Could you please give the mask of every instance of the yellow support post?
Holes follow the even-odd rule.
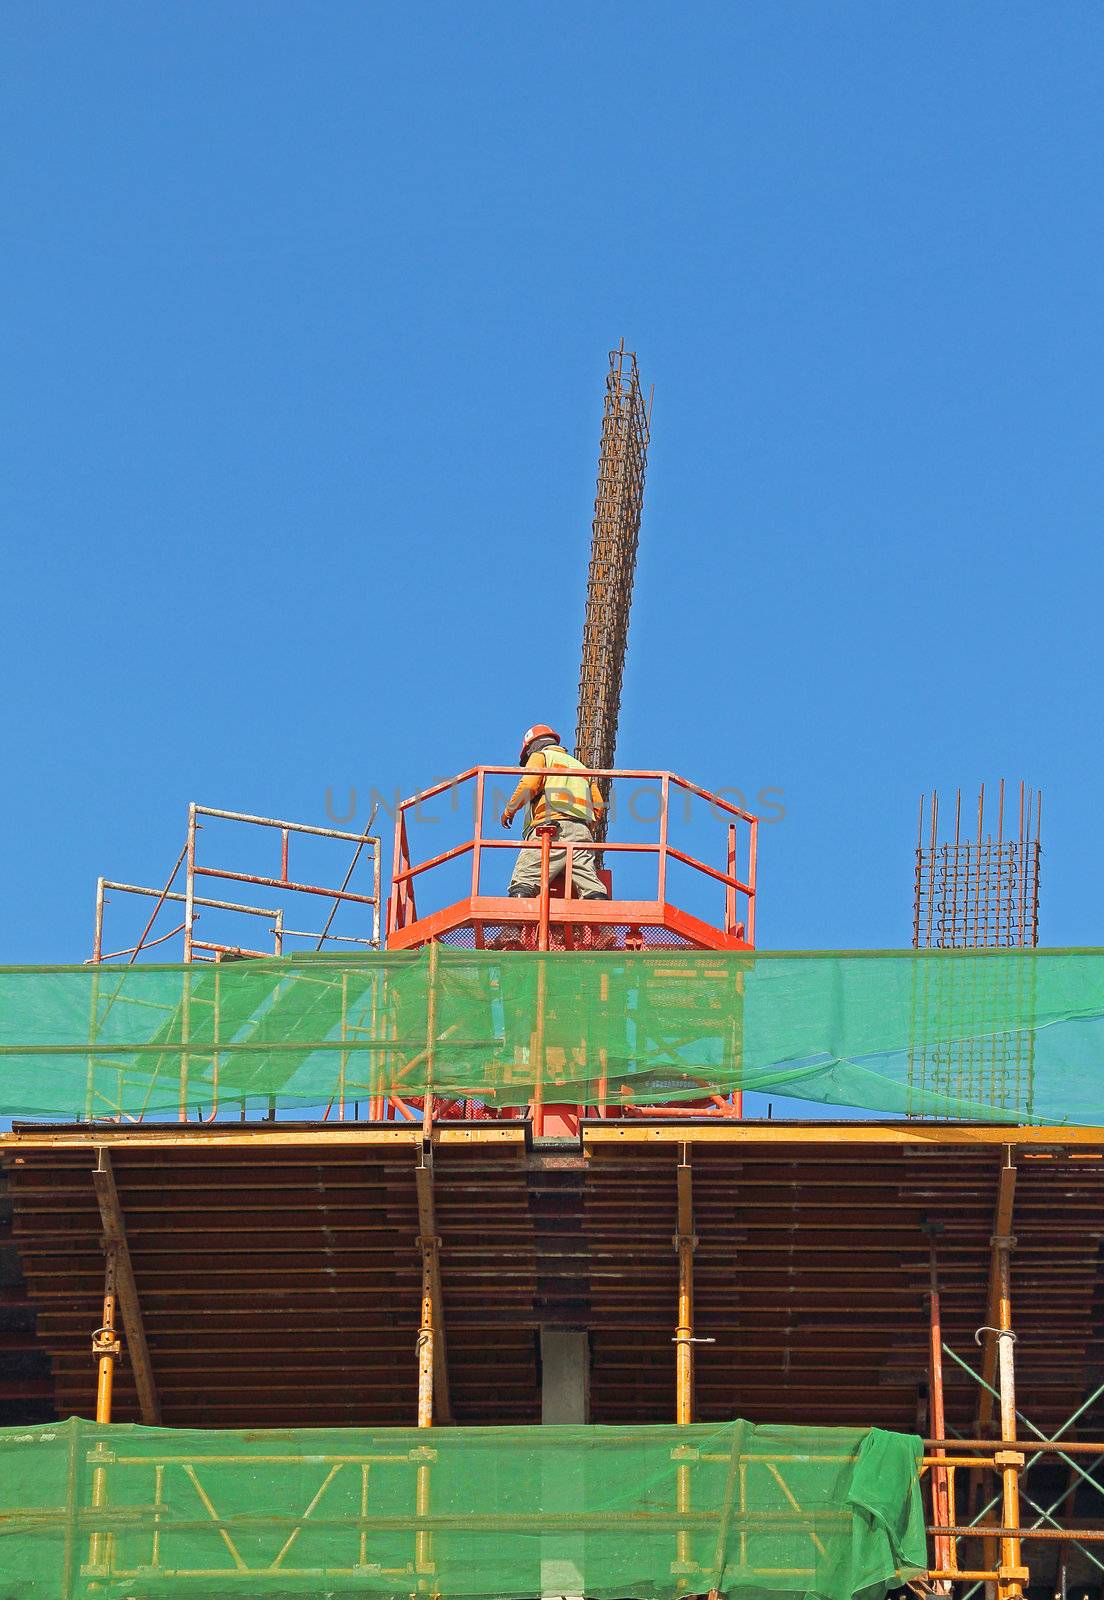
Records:
[[[677,1232],[674,1241],[678,1259],[678,1300],[675,1338],[676,1350],[676,1423],[683,1425],[693,1422],[694,1398],[693,1342],[693,1266],[696,1243],[692,1199],[692,1173],[689,1144],[680,1145],[679,1163],[676,1169],[677,1185]],[[691,1571],[693,1558],[692,1537],[689,1528],[681,1528],[677,1536],[677,1570],[683,1580]],[[683,1463],[678,1466],[676,1483],[677,1507],[680,1514],[690,1512],[692,1502],[690,1465]]]
[[[1014,1240],[1008,1235],[994,1239],[998,1270],[998,1300],[997,1343],[998,1385],[1000,1400],[1000,1433],[1002,1448],[994,1457],[1001,1474],[1002,1488],[1002,1526],[1009,1532],[1001,1537],[998,1600],[1020,1600],[1029,1575],[1022,1563],[1022,1547],[1018,1532],[1020,1525],[1019,1480],[1025,1457],[1017,1447],[1014,1367],[1014,1335],[1011,1324],[1010,1253]]]
[[[102,1323],[93,1335],[92,1342],[93,1357],[98,1361],[96,1416],[97,1423],[110,1423],[111,1417],[115,1361],[121,1356],[121,1345],[115,1325],[116,1301],[116,1262],[115,1247],[108,1248],[106,1263]]]
[[[116,1327],[116,1259],[114,1246],[108,1246],[106,1257],[102,1323],[92,1336],[92,1352],[97,1364],[96,1422],[103,1425],[111,1422],[115,1362],[121,1356],[121,1346]],[[96,1528],[90,1536],[89,1564],[92,1569],[106,1569],[109,1563],[112,1536]],[[106,1466],[96,1465],[93,1472],[92,1493],[92,1507],[94,1511],[104,1508],[107,1499]],[[98,1444],[97,1455],[103,1449]]]

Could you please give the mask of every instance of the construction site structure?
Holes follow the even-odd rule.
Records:
[[[162,887],[99,882],[85,1049],[92,1063],[129,969],[180,947],[182,1012],[147,1048],[181,1073],[178,1121],[119,1108],[3,1132],[2,1418],[44,1451],[33,1424],[87,1417],[99,1430],[56,1432],[64,1470],[45,1514],[24,1493],[8,1524],[22,1537],[55,1529],[59,1576],[48,1600],[108,1595],[590,1593],[582,1569],[605,1538],[650,1554],[649,1594],[826,1594],[828,1551],[868,1536],[875,1512],[837,1487],[813,1503],[801,1484],[835,1484],[858,1448],[890,1448],[868,1430],[923,1438],[892,1520],[922,1495],[921,1559],[867,1578],[866,1597],[911,1582],[934,1593],[1016,1600],[1030,1588],[1066,1595],[1104,1569],[1103,1127],[913,1117],[747,1120],[736,1098],[683,1085],[673,1105],[569,1106],[540,1095],[512,1115],[427,1092],[348,1099],[343,1076],[354,1037],[345,1005],[323,1036],[282,1012],[282,975],[305,944],[321,975],[339,947],[399,986],[418,973],[428,998],[414,1028],[385,1042],[413,1068],[447,1045],[448,953],[468,952],[496,1007],[516,962],[538,969],[526,1071],[545,1071],[540,976],[555,962],[587,959],[600,979],[647,962],[665,983],[698,958],[732,977],[730,1069],[741,1051],[741,976],[755,962],[756,818],[669,772],[616,770],[613,751],[648,431],[635,363],[620,349],[611,368],[594,539],[618,552],[592,564],[580,710],[580,758],[603,784],[642,784],[658,797],[653,840],[604,839],[609,902],[576,902],[569,868],[552,882],[550,833],[520,843],[487,835],[483,811],[494,780],[514,781],[518,768],[477,766],[399,806],[389,886],[382,883],[379,837],[192,805],[182,854]],[[1038,827],[988,849],[920,843],[916,924],[947,936],[1037,929]],[[247,1020],[273,1052],[328,1051],[330,1100],[314,1112],[240,1095],[201,1109],[186,1095],[189,1048],[218,1063],[248,1036]],[[593,1434],[594,1467],[575,1455],[539,1514],[478,1464],[476,1433],[457,1457],[453,1430],[611,1425],[618,1437]],[[453,1587],[447,1551],[467,1527],[490,1562],[501,1541],[531,1536],[539,1557],[530,1586]],[[457,844],[415,860],[411,837],[419,807],[469,786],[472,828]],[[597,1513],[591,1498],[632,1474],[616,1451],[648,1436],[658,1463],[643,1500]],[[541,852],[540,894],[512,902],[483,883],[503,849]],[[279,844],[275,865],[205,855],[220,828]],[[720,834],[715,859],[676,843],[672,828],[687,797]],[[689,1428],[747,1418],[761,1431],[708,1442]],[[333,869],[292,867],[291,848],[343,851]],[[252,971],[270,976],[250,1019],[234,1005]],[[105,916],[127,904],[138,932],[106,939]],[[696,910],[669,899],[667,873],[684,872]],[[239,1433],[116,1433],[113,1423]],[[655,871],[650,889],[619,899],[632,873]]]

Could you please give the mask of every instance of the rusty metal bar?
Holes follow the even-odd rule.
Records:
[[[290,880],[286,882],[280,879],[258,874],[250,874],[219,867],[194,866],[194,876],[213,878],[235,882],[240,882],[298,893],[304,893],[358,905],[373,905],[372,897],[348,891],[338,891],[326,886],[309,884]]]
[[[934,1230],[930,1240],[929,1271],[929,1419],[932,1433],[941,1438],[945,1432],[941,1312]],[[931,1489],[933,1522],[946,1523],[954,1521],[950,1501],[953,1475],[942,1461],[947,1453],[941,1448],[935,1451],[936,1464],[933,1468]],[[954,1569],[957,1564],[957,1551],[953,1539],[937,1536],[935,1544],[935,1566]]]
[[[373,939],[378,946],[379,938],[379,897],[380,842],[378,837],[371,836],[368,831],[372,825],[378,808],[374,804],[365,828],[364,837],[359,841],[339,890],[335,893],[334,902],[318,940],[317,949],[321,950],[359,861],[364,844],[371,843],[376,846],[373,852],[374,864],[374,882],[372,898],[374,914]],[[285,852],[283,871],[285,879],[287,874],[287,861]],[[288,835],[285,828],[284,839]]]
[[[102,876],[97,879],[93,947],[91,961],[96,964],[101,961],[104,909],[104,897],[105,881]]]
[[[193,801],[189,806],[186,840],[186,864],[184,930],[184,944],[183,958],[186,963],[191,960],[194,919],[195,881],[195,862],[197,838],[197,806]]]
[[[928,1533],[943,1534],[955,1537],[975,1537],[982,1532],[1003,1540],[1012,1538],[1017,1542],[1028,1539],[1049,1541],[1104,1542],[1104,1529],[1067,1529],[1063,1528],[1039,1529],[1021,1528],[1018,1523],[1007,1527],[1002,1525],[982,1528],[970,1524],[937,1527],[929,1524]],[[1002,1569],[979,1572],[952,1572],[947,1575],[959,1578],[1001,1578]],[[1024,1575],[1021,1582],[1026,1580],[1027,1569],[1019,1568]]]
[[[1033,1438],[1030,1447],[1033,1455],[1056,1454],[1080,1454],[1104,1456],[1104,1442],[1085,1441],[1069,1442],[1055,1438],[1050,1440]],[[923,1441],[925,1449],[975,1450],[992,1452],[997,1448],[994,1439],[972,1439],[947,1438],[943,1439],[927,1439]]]
[[[251,905],[243,902],[232,902],[196,895],[192,898],[194,906],[272,918],[278,915],[278,909]],[[149,887],[110,880],[102,880],[106,890],[130,893],[134,895],[177,903],[186,903],[186,895],[178,891],[160,891]]]
[[[197,804],[194,808],[198,815],[279,829],[306,835],[342,840],[354,843],[363,842],[366,834],[299,823],[282,819],[242,813]]]
[[[435,1211],[431,1150],[424,1144],[419,1151],[415,1172],[419,1217],[419,1244],[422,1254],[422,1331],[419,1338],[419,1358],[418,1425],[451,1424],[452,1416],[440,1267],[440,1242]]]

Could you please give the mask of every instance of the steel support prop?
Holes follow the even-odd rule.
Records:
[[[415,1172],[420,1232],[417,1243],[421,1253],[422,1275],[420,1326],[418,1341],[418,1393],[417,1426],[430,1427],[436,1421],[447,1425],[452,1421],[439,1256],[440,1239],[437,1232],[432,1173],[432,1151],[427,1141],[421,1148]]]
[[[1011,1325],[1011,1251],[1016,1244],[1012,1232],[1016,1174],[1012,1145],[1004,1145],[999,1170],[991,1247],[986,1324],[978,1333],[982,1348],[982,1388],[979,1402],[977,1434],[983,1438],[993,1419],[994,1389],[999,1397],[1001,1449],[994,1458],[1001,1477],[1001,1526],[1005,1531],[1020,1528],[1019,1477],[1025,1460],[1017,1448],[1013,1347],[1016,1338]],[[991,1561],[999,1549],[997,1600],[1010,1600],[1021,1595],[1028,1573],[1021,1563],[1020,1538],[1007,1533],[985,1538],[986,1562]],[[979,1475],[975,1474],[975,1494],[980,1487]]]
[[[121,1355],[121,1345],[116,1326],[117,1278],[116,1248],[109,1244],[106,1254],[104,1294],[101,1326],[92,1335],[92,1352],[97,1365],[96,1423],[109,1423],[111,1418],[115,1362]]]
[[[417,1427],[422,1428],[433,1426],[433,1376],[436,1340],[438,1331],[435,1327],[432,1262],[436,1247],[434,1242],[419,1238],[422,1255],[422,1275],[420,1327],[417,1345],[418,1361],[417,1405]]]
[[[117,1347],[118,1341],[114,1334],[115,1290],[124,1325],[143,1424],[154,1426],[160,1423],[160,1410],[122,1210],[109,1151],[100,1146],[93,1174],[93,1182],[99,1207],[105,1245],[113,1286],[110,1320],[113,1344]],[[100,1418],[97,1404],[97,1420],[110,1421],[111,1379],[107,1376],[107,1416]],[[103,1357],[100,1366],[100,1384],[104,1383],[104,1366],[113,1366],[113,1358]],[[104,1330],[109,1326],[108,1309],[105,1297]]]
[[[1000,1398],[1000,1435],[1002,1447],[994,1456],[1002,1480],[1002,1526],[998,1591],[998,1600],[1018,1600],[1029,1575],[1022,1565],[1019,1485],[1024,1456],[1017,1446],[1014,1364],[1015,1336],[1011,1324],[1010,1254],[1015,1242],[1010,1235],[994,1236],[993,1243],[998,1265],[998,1315],[996,1340],[998,1347],[998,1386]]]
[[[941,1313],[934,1226],[930,1227],[929,1344],[929,1426],[934,1439],[945,1438],[945,1423]],[[939,1463],[947,1458],[943,1446],[937,1446],[932,1454],[937,1458],[932,1468],[931,1484],[932,1522],[939,1527],[951,1526],[955,1523],[953,1470]],[[938,1533],[934,1538],[935,1568],[941,1571],[953,1571],[957,1565],[957,1546],[953,1536]],[[941,1593],[949,1594],[951,1590],[950,1580],[934,1580]]]
[[[677,1204],[678,1230],[674,1242],[678,1260],[678,1320],[675,1334],[676,1352],[676,1423],[689,1425],[693,1420],[693,1263],[696,1244],[692,1200],[692,1174],[689,1145],[684,1143],[681,1148],[677,1169]]]
[[[433,1423],[433,1378],[435,1335],[431,1261],[436,1245],[423,1237],[419,1241],[422,1252],[421,1322],[417,1348],[418,1361],[417,1422],[419,1428],[431,1428]],[[416,1512],[419,1519],[419,1530],[416,1536],[416,1568],[419,1574],[427,1574],[433,1571],[431,1534],[421,1524],[421,1519],[427,1518],[430,1507],[430,1452],[420,1452],[416,1483]]]
[[[693,1284],[694,1254],[697,1242],[694,1231],[692,1173],[689,1143],[680,1145],[679,1161],[676,1168],[677,1190],[677,1231],[674,1241],[678,1262],[678,1286],[677,1323],[674,1339],[676,1347],[676,1424],[684,1425],[693,1422],[694,1396],[693,1347],[694,1343]],[[691,1512],[691,1467],[681,1462],[677,1468],[676,1485],[677,1507],[679,1514]],[[692,1568],[692,1536],[689,1529],[680,1529],[677,1538],[677,1571],[685,1578]]]
[[[436,1394],[440,1422],[451,1421],[439,1269],[439,1239],[437,1235],[432,1180],[432,1149],[427,1139],[420,1149],[416,1177],[420,1232],[417,1242],[422,1257],[422,1277],[419,1332],[417,1346],[417,1427],[428,1429],[434,1425],[434,1402]],[[431,1500],[431,1461],[436,1453],[427,1448],[418,1452],[416,1491],[416,1510],[419,1520],[428,1517]],[[425,1592],[434,1569],[431,1533],[420,1525],[416,1538],[415,1558],[420,1592]]]
[[[116,1304],[117,1288],[115,1247],[108,1245],[106,1255],[102,1323],[92,1336],[92,1353],[97,1365],[96,1423],[109,1424],[111,1420],[115,1363],[122,1353],[116,1325]],[[109,1560],[111,1535],[94,1527],[89,1541],[89,1564],[92,1569],[105,1568]],[[104,1508],[107,1497],[106,1468],[105,1464],[95,1464],[92,1477],[92,1507],[94,1511]],[[105,1453],[102,1444],[97,1443],[92,1460]]]

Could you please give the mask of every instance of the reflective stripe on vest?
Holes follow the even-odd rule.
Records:
[[[545,779],[542,792],[545,802],[545,814],[551,817],[565,817],[589,822],[593,820],[594,810],[591,795],[591,781],[584,777],[562,777],[555,780],[550,776]],[[546,767],[550,773],[585,772],[585,765],[561,748],[551,747],[542,752]]]

